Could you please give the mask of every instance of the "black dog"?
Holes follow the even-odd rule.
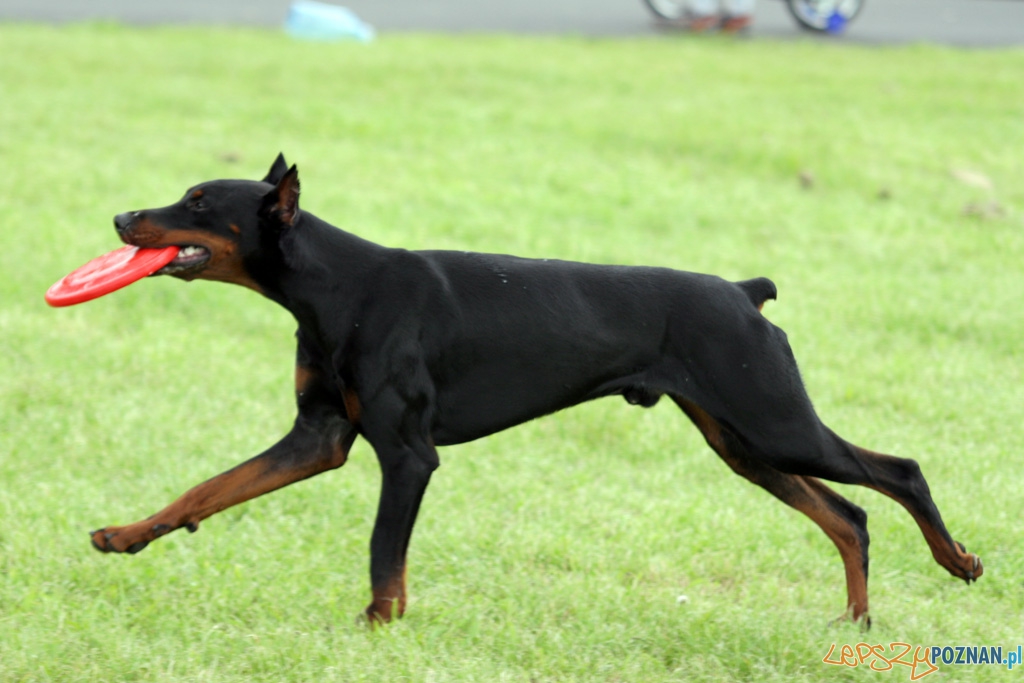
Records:
[[[101,552],[138,552],[152,540],[183,526],[194,532],[201,520],[233,505],[344,464],[355,437],[362,434],[374,447],[383,473],[381,499],[371,543],[372,602],[365,612],[372,623],[403,615],[406,603],[406,552],[420,502],[439,459],[435,447],[466,442],[588,400],[615,394],[647,408],[667,394],[702,432],[709,445],[738,473],[814,520],[837,546],[846,568],[849,617],[857,621],[867,615],[868,536],[865,512],[817,479],[871,487],[901,503],[917,521],[938,564],[969,583],[984,572],[979,558],[949,536],[917,463],[855,447],[821,424],[806,393],[785,334],[760,314],[762,304],[776,295],[774,283],[763,278],[734,283],[713,276],[649,267],[622,267],[449,251],[410,251],[382,247],[336,228],[299,208],[299,174],[279,156],[264,181],[220,180],[197,185],[171,207],[120,214],[113,221],[123,242],[144,247],[184,246],[176,259],[159,273],[229,282],[249,287],[285,307],[298,320],[296,382],[298,416],[290,433],[266,452],[198,486],[147,521],[92,532],[92,542]]]

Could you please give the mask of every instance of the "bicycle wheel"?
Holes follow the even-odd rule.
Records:
[[[687,8],[685,0],[643,0],[644,3],[652,13],[662,20],[675,21],[683,18],[686,14]]]
[[[847,25],[859,13],[863,6],[865,0],[786,0],[787,7],[800,26],[805,29],[816,32],[839,33],[843,31]]]

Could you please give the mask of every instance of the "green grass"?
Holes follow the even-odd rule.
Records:
[[[1024,52],[753,41],[532,39],[497,37],[387,37],[369,46],[301,44],[271,32],[77,26],[58,28],[0,25],[0,546],[0,681],[729,681],[909,681],[909,672],[825,666],[831,643],[1017,645],[1024,637],[1024,376],[1024,155]],[[117,245],[109,219],[119,211],[171,203],[193,182],[224,176],[259,178],[280,149],[302,169],[304,209],[386,245],[494,251],[614,263],[663,265],[739,278],[769,275],[781,290],[765,313],[788,332],[810,392],[826,422],[859,445],[919,459],[950,530],[985,560],[986,575],[969,589],[935,564],[911,518],[893,502],[867,489],[841,488],[871,515],[873,630],[825,626],[846,604],[842,565],[833,546],[811,522],[731,473],[672,406],[640,411],[619,400],[599,401],[466,446],[444,449],[412,542],[410,612],[402,622],[372,632],[355,623],[368,598],[367,548],[379,479],[372,451],[360,442],[345,468],[224,512],[195,534],[175,533],[133,557],[103,556],[89,548],[87,530],[146,517],[191,486],[266,448],[291,426],[293,326],[288,314],[241,288],[156,278],[83,306],[54,311],[42,303],[46,287],[70,269]],[[1009,680],[1003,667],[943,667],[940,680]],[[977,188],[953,178],[952,168],[983,173],[995,189]],[[967,203],[998,201],[1003,215],[964,216]]]

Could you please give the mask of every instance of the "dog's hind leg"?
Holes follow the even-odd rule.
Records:
[[[863,485],[880,492],[899,502],[914,518],[923,534],[936,561],[954,576],[971,583],[982,575],[984,569],[979,556],[967,552],[963,545],[951,537],[931,496],[929,487],[917,463],[913,460],[878,453],[853,445],[825,428],[837,451],[843,453],[843,464],[836,480]],[[823,473],[823,477],[833,479],[829,474]],[[845,478],[850,473],[854,473],[854,478]],[[848,466],[851,461],[856,463],[856,467]]]
[[[895,499],[908,510],[918,524],[937,562],[955,576],[971,583],[984,572],[980,559],[951,538],[931,497],[929,488],[916,461],[876,453],[850,444],[822,424],[807,395],[784,332],[761,318],[749,317],[746,324],[728,335],[728,330],[716,330],[714,352],[705,350],[700,363],[690,363],[686,369],[694,381],[681,404],[685,411],[689,400],[723,432],[731,435],[721,448],[736,458],[745,453],[747,465],[762,474],[765,467],[784,474],[866,486]]]
[[[811,518],[835,544],[841,556],[845,569],[848,597],[846,616],[855,620],[865,619],[864,624],[869,626],[867,585],[869,536],[866,526],[867,513],[813,477],[784,473],[751,456],[739,439],[727,428],[694,403],[678,396],[672,398],[703,434],[707,442],[735,472],[763,488],[783,502]]]
[[[970,583],[982,575],[983,567],[979,557],[966,551],[963,545],[952,539],[931,496],[929,487],[918,465],[914,460],[876,453],[847,442],[823,425],[812,411],[787,413],[785,404],[778,401],[766,406],[759,418],[759,429],[754,430],[747,426],[748,434],[741,437],[751,455],[776,469],[791,474],[821,478],[840,483],[866,486],[889,496],[905,507],[918,524],[936,561],[953,575]]]

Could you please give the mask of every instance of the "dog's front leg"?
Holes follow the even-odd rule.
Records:
[[[137,553],[151,541],[181,527],[195,531],[200,521],[224,509],[301,480],[343,465],[357,433],[355,427],[336,413],[325,408],[301,410],[292,430],[279,442],[263,453],[191,489],[173,503],[152,517],[130,525],[108,527],[92,532],[92,543],[99,551]]]
[[[364,612],[371,624],[387,622],[404,614],[407,600],[406,577],[406,556],[411,535],[421,502],[432,473],[439,465],[438,455],[430,439],[392,434],[373,443],[381,467],[382,485],[378,511],[371,541],[371,583],[373,600]]]

